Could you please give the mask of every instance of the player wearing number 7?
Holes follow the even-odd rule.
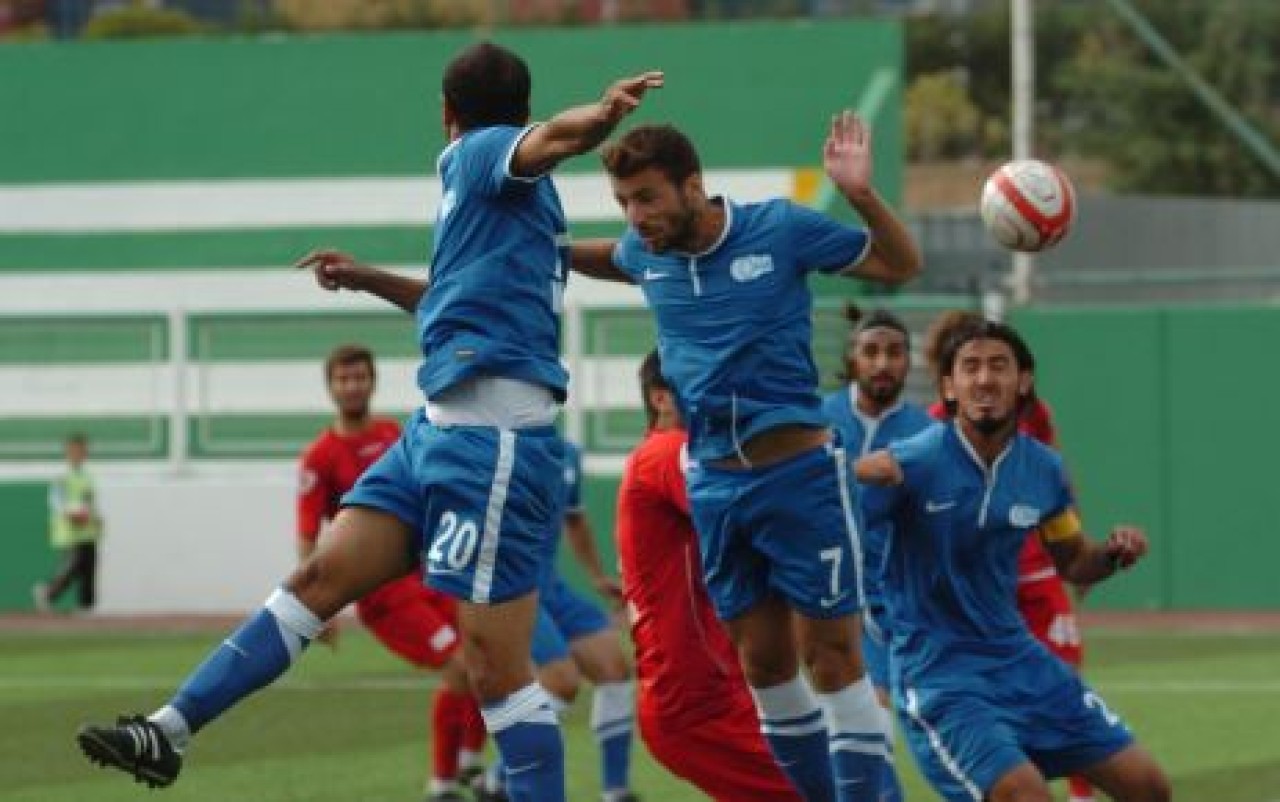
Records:
[[[569,380],[559,356],[559,310],[567,266],[568,225],[549,172],[565,159],[590,151],[664,79],[659,72],[618,80],[595,102],[563,111],[543,124],[529,125],[531,79],[527,66],[513,51],[482,42],[454,57],[443,75],[443,122],[450,142],[437,162],[443,191],[437,215],[429,290],[420,279],[373,273],[342,252],[320,251],[302,260],[325,288],[365,289],[415,314],[423,360],[417,379],[426,404],[409,422],[400,440],[362,475],[333,521],[332,538],[313,553],[265,603],[191,674],[172,700],[152,716],[122,719],[116,726],[86,726],[78,738],[89,759],[110,765],[153,785],[168,785],[178,776],[180,752],[193,733],[287,670],[330,618],[348,603],[412,569],[423,554],[428,584],[458,599],[464,662],[486,723],[507,766],[515,802],[564,802],[563,744],[550,699],[534,679],[529,657],[540,584],[550,567],[564,512],[563,451],[554,423]]]
[[[705,194],[698,154],[689,139],[672,126],[640,126],[607,146],[602,153],[613,191],[630,226],[620,241],[575,244],[573,268],[596,277],[639,284],[656,319],[662,369],[688,428],[690,510],[699,538],[706,588],[737,649],[770,749],[803,798],[811,802],[875,800],[888,751],[884,716],[861,664],[859,612],[863,600],[855,486],[839,438],[832,436],[817,393],[818,376],[811,352],[811,274],[820,272],[899,283],[919,271],[920,257],[910,234],[872,187],[870,133],[848,111],[833,118],[823,149],[825,172],[867,227],[848,226],[783,198],[746,204]]]
[[[925,776],[948,802],[1051,802],[1046,779],[1079,773],[1118,802],[1164,802],[1172,797],[1165,774],[1096,693],[1031,635],[1016,608],[1017,558],[1030,531],[1038,529],[1065,580],[1085,584],[1101,581],[1142,558],[1148,549],[1145,534],[1135,527],[1117,526],[1104,543],[1083,536],[1061,459],[1053,450],[1018,432],[1019,411],[1032,390],[1031,352],[1016,331],[1005,325],[978,320],[956,331],[944,346],[940,363],[943,395],[952,419],[858,460],[854,468],[860,481],[884,486],[887,492],[867,496],[867,526],[891,523],[883,582],[892,629],[890,649],[895,703],[908,742]]]

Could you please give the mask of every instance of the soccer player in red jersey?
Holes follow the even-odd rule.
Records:
[[[642,738],[657,761],[719,802],[799,802],[800,797],[778,767],[761,734],[759,722],[734,647],[715,614],[703,582],[697,538],[693,528],[681,462],[686,438],[671,391],[664,381],[656,351],[647,356],[640,369],[641,388],[650,429],[626,462],[618,497],[616,535],[624,598],[630,619],[638,682],[637,718]]]
[[[470,692],[461,661],[454,599],[425,586],[418,575],[411,573],[383,585],[356,601],[357,617],[388,649],[415,666],[438,670],[442,681],[433,699],[432,720],[433,767],[426,798],[430,802],[462,801],[460,769],[478,769],[486,734],[478,706]],[[308,446],[301,457],[297,514],[297,539],[300,560],[304,560],[315,548],[324,522],[336,515],[343,494],[354,485],[359,476],[399,439],[400,427],[396,421],[371,415],[370,403],[377,377],[372,351],[357,344],[337,347],[324,362],[327,386],[337,413],[333,423]],[[336,644],[337,630],[331,620],[319,638],[330,645]]]
[[[1017,606],[1032,635],[1064,662],[1079,670],[1083,661],[1083,650],[1080,632],[1069,593],[1040,537],[1033,532],[1019,554]],[[969,322],[983,319],[978,313],[955,310],[943,314],[930,326],[925,338],[925,359],[936,382],[938,357],[951,334]],[[1050,408],[1034,392],[1019,419],[1019,431],[1053,448],[1058,449],[1058,439]],[[1068,777],[1070,802],[1095,802],[1092,787],[1081,776]],[[927,409],[931,416],[940,420],[948,418],[944,403],[939,399]]]

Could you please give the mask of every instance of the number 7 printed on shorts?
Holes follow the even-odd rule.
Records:
[[[819,551],[819,555],[822,562],[830,562],[830,595],[819,599],[819,604],[824,608],[830,608],[841,602],[847,594],[847,591],[842,591],[840,587],[840,569],[843,557],[843,549],[839,547],[833,547]]]

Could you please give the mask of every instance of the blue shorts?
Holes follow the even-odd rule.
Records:
[[[1049,779],[1074,773],[1103,761],[1134,742],[1125,725],[1071,668],[1038,646],[979,675],[969,672],[949,683],[934,687],[903,678],[903,687],[895,689],[895,702],[906,739],[923,774],[943,798],[951,802],[981,801],[1003,775],[1029,760]]]
[[[734,619],[775,592],[787,600],[792,607],[810,618],[829,619],[856,613],[862,605],[860,527],[856,489],[843,448],[832,442],[762,469],[737,470],[691,465],[688,472],[689,496],[695,527],[698,532],[706,587],[721,620]]]
[[[570,654],[568,642],[544,605],[539,604],[532,640],[531,651],[532,660],[537,668],[569,658]]]
[[[558,572],[553,572],[549,580],[541,590],[540,604],[549,615],[564,638],[571,643],[581,638],[607,631],[611,628],[611,621],[602,608],[576,592],[565,582]]]
[[[562,442],[552,427],[515,431],[479,426],[434,427],[420,410],[407,425],[399,441],[371,466],[343,499],[343,506],[364,506],[391,513],[413,528],[429,585],[462,600],[480,603],[497,603],[517,598],[540,586],[551,569],[562,521],[565,496]]]

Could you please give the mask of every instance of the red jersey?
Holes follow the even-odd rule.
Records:
[[[1051,557],[1036,533],[1031,533],[1019,555],[1018,571],[1019,583],[1033,582],[1056,577],[1057,573]],[[1025,408],[1019,420],[1019,431],[1053,448],[1057,448],[1056,429],[1047,403],[1036,397],[1031,405]],[[948,415],[944,403],[939,400],[927,409],[931,417],[940,420],[948,419]]]
[[[299,539],[312,543],[319,537],[323,520],[330,520],[337,514],[342,496],[352,488],[362,473],[376,461],[400,436],[400,426],[392,419],[374,418],[363,432],[350,435],[340,435],[330,428],[321,433],[303,452],[300,464],[297,509],[297,534]]]
[[[397,441],[400,435],[399,423],[391,419],[374,417],[365,430],[356,434],[340,435],[330,428],[321,433],[303,453],[300,466],[297,511],[297,535],[299,539],[314,544],[320,533],[323,521],[332,519],[338,513],[342,496],[352,488],[361,475]],[[415,572],[388,582],[360,599],[357,607],[362,614],[387,607],[392,608],[426,594],[435,596],[437,592],[425,589]]]
[[[641,705],[675,731],[724,714],[742,702],[748,691],[732,643],[716,617],[702,579],[702,568],[681,465],[682,453],[687,437],[683,430],[650,431],[627,460],[618,494],[616,535],[622,585],[631,620]]]

